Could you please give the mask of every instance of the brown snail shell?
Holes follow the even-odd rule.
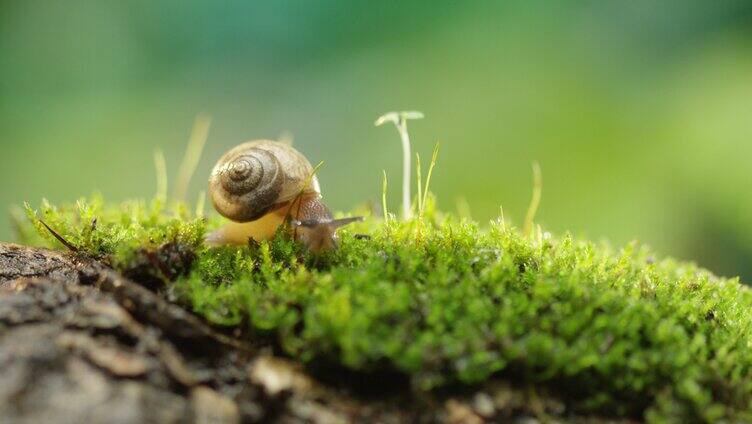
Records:
[[[209,193],[215,209],[232,222],[208,235],[205,241],[210,245],[233,244],[246,244],[250,237],[258,241],[271,238],[285,219],[290,219],[296,240],[306,245],[311,250],[316,251],[336,248],[336,230],[342,226],[361,219],[360,217],[339,219],[333,219],[329,210],[322,202],[318,180],[313,174],[314,170],[309,161],[289,144],[267,140],[258,140],[244,143],[232,149],[222,156],[212,171],[209,182]]]
[[[258,140],[244,143],[232,149],[222,156],[212,171],[209,183],[209,192],[215,208],[222,215],[236,222],[247,222],[257,220],[270,211],[302,195],[313,194],[320,194],[318,183],[313,175],[313,168],[308,160],[299,152],[287,144],[268,140]]]

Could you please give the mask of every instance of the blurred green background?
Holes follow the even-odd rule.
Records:
[[[293,134],[296,146],[315,162],[326,160],[319,173],[326,200],[335,209],[346,209],[380,198],[381,169],[390,175],[392,209],[398,210],[401,153],[395,129],[373,126],[374,118],[389,110],[418,109],[427,116],[410,127],[416,150],[428,157],[435,142],[441,142],[441,153],[432,186],[442,209],[454,212],[466,200],[473,218],[485,221],[497,215],[500,204],[513,222],[521,222],[530,197],[532,160],[539,160],[544,173],[543,200],[538,220],[548,229],[620,244],[637,239],[673,256],[694,260],[721,274],[752,280],[752,7],[749,1],[507,1],[425,1],[373,2],[341,0],[252,2],[242,1],[0,1],[0,208],[42,199],[65,202],[98,190],[111,200],[150,196],[156,190],[152,154],[156,146],[164,149],[171,177],[175,175],[196,114],[204,111],[214,118],[205,153],[191,187],[191,200],[203,189],[211,166],[223,151],[246,139]],[[13,240],[10,219],[1,220],[0,240]]]

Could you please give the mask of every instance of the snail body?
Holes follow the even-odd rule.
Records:
[[[209,194],[215,209],[222,215],[232,221],[223,227],[208,235],[206,241],[210,245],[236,244],[241,245],[247,244],[250,237],[258,241],[272,238],[279,227],[289,218],[294,230],[294,238],[314,251],[336,248],[336,229],[361,218],[333,219],[330,211],[322,201],[320,186],[310,162],[289,144],[267,140],[256,140],[240,144],[223,155],[213,169],[209,181]]]

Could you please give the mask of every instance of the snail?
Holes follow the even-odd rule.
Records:
[[[349,223],[362,220],[362,217],[333,219],[330,211],[322,201],[320,186],[310,162],[299,152],[288,144],[269,140],[256,140],[243,143],[231,149],[221,157],[213,169],[209,181],[209,194],[215,209],[232,222],[206,236],[206,244],[215,246],[227,244],[246,245],[251,238],[257,241],[272,239],[279,226],[289,218],[295,239],[314,252],[337,248],[336,230]]]

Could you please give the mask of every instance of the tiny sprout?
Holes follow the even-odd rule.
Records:
[[[523,234],[528,237],[532,234],[535,217],[537,213],[540,204],[542,191],[542,175],[539,163],[536,161],[532,163],[533,175],[533,188],[531,201],[525,218],[523,229]]]
[[[164,154],[161,149],[157,148],[154,152],[154,162],[156,173],[157,188],[156,197],[162,201],[166,200],[167,196],[168,184],[168,180],[166,168],[166,162]]]
[[[379,126],[390,121],[394,123],[400,135],[403,149],[403,215],[406,220],[411,218],[411,197],[410,190],[411,170],[410,166],[411,160],[411,153],[409,135],[407,129],[407,120],[416,119],[423,119],[424,113],[417,111],[403,111],[399,112],[389,112],[381,116],[375,121],[375,125]]]
[[[392,122],[396,125],[400,125],[403,120],[411,120],[420,119],[424,118],[424,113],[417,111],[403,111],[399,112],[389,112],[379,117],[375,122],[375,126],[380,126],[387,122]]]
[[[203,114],[199,114],[195,119],[194,125],[190,135],[185,153],[179,168],[178,176],[174,190],[174,199],[180,202],[184,201],[190,181],[201,158],[204,146],[207,140],[209,131],[211,124],[211,118],[207,115]]]
[[[387,202],[387,192],[388,184],[386,171],[382,170],[383,174],[382,187],[382,210],[384,221],[387,222],[389,217],[388,213]]]

